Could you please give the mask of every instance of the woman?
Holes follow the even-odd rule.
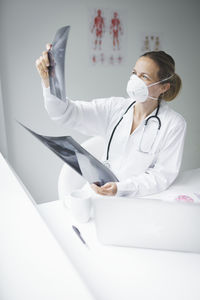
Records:
[[[127,92],[130,98],[114,97],[103,99],[97,99],[90,102],[66,100],[66,102],[61,101],[50,93],[48,71],[49,64],[47,51],[44,51],[42,55],[36,62],[36,66],[43,82],[43,91],[46,109],[51,119],[73,128],[87,135],[100,135],[104,137],[108,146],[104,153],[102,160],[107,160],[111,169],[119,179],[118,183],[112,182],[108,183],[101,187],[94,184],[90,185],[96,193],[103,195],[132,196],[144,196],[160,192],[168,188],[176,178],[179,172],[181,164],[186,128],[186,123],[182,116],[167,105],[167,101],[172,101],[179,93],[181,86],[181,79],[175,72],[175,62],[171,56],[162,51],[150,52],[145,53],[137,60],[130,78],[127,85]],[[51,47],[48,43],[47,50]]]

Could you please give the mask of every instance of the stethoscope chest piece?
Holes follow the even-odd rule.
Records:
[[[110,167],[110,162],[108,160],[104,160],[106,161],[103,161],[103,163],[106,167],[110,169],[111,165]]]

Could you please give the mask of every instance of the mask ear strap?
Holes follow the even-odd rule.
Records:
[[[158,100],[158,98],[150,96],[147,97],[154,100]]]
[[[174,76],[176,74],[173,74],[168,77],[164,79],[157,82],[151,84],[146,87],[150,87],[160,83],[168,80]]]
[[[168,77],[158,82],[160,83],[164,81],[166,81],[173,77],[175,74],[173,74]]]

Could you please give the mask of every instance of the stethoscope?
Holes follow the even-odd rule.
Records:
[[[157,133],[155,137],[156,139],[157,134],[161,127],[161,121],[159,117],[158,116],[159,111],[160,107],[160,100],[158,100],[158,104],[155,115],[151,116],[146,119],[144,123],[144,127],[142,135],[140,142],[139,149],[139,151],[144,153],[148,153],[148,151],[143,151],[141,147],[144,133],[145,129],[147,126],[150,119],[155,119],[158,124],[157,131]],[[133,101],[128,107],[118,122],[115,126],[110,137],[107,148],[106,161],[103,163],[107,166],[110,167],[109,160],[109,156],[110,146],[115,132],[117,128],[122,120],[124,116],[135,103],[137,101]],[[153,146],[155,139],[154,140],[152,144]]]

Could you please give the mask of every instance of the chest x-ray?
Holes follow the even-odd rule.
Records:
[[[51,94],[52,94],[59,98],[60,100],[65,101],[66,97],[65,82],[65,72],[64,68],[65,64],[65,52],[69,33],[70,27],[71,26],[67,26],[60,28],[56,33],[56,34],[52,44],[52,48],[48,51],[48,56],[50,65],[49,66],[49,74],[50,88]]]
[[[97,159],[87,151],[78,143],[70,136],[53,137],[40,135],[36,133],[19,122],[20,126],[21,125],[45,145],[73,169],[82,176],[90,183],[94,183],[101,186],[108,182],[116,182],[118,181],[117,177],[113,174],[111,170],[104,165]]]

